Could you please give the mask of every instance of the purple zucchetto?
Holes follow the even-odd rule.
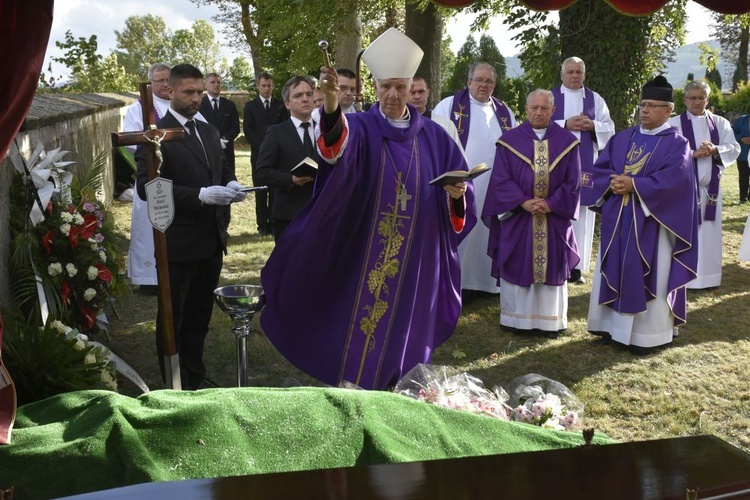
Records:
[[[668,82],[664,76],[660,75],[649,81],[642,87],[641,99],[657,100],[659,101],[674,102],[673,86]]]

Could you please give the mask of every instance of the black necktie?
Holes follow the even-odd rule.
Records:
[[[313,145],[308,129],[312,123],[308,122],[303,122],[299,125],[303,128],[303,142],[306,154],[311,157],[314,155],[314,149]]]
[[[207,154],[206,156],[205,149],[197,133],[195,120],[189,119],[185,125],[188,129],[190,137],[187,139],[195,142],[203,152],[208,164]]]
[[[217,112],[218,110],[218,103],[217,99],[214,98],[212,99],[213,103],[213,108],[214,112]]]
[[[270,117],[270,101],[265,99],[264,104],[266,115]]]

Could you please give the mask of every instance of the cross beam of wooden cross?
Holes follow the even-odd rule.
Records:
[[[159,294],[160,316],[161,331],[164,351],[164,357],[167,383],[170,389],[181,390],[179,355],[176,348],[167,255],[166,239],[164,233],[154,228],[153,234]],[[169,129],[158,129],[151,122],[153,106],[151,87],[149,83],[140,83],[140,93],[143,115],[144,131],[111,134],[113,147],[132,145],[146,145],[146,162],[149,182],[158,176],[158,171],[157,163],[161,164],[159,147],[161,143],[185,139],[185,132],[183,128]]]

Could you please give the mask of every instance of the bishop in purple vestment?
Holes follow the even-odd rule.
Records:
[[[461,311],[460,266],[456,249],[461,238],[476,222],[472,189],[464,183],[444,188],[429,185],[429,181],[447,171],[468,169],[458,146],[439,125],[421,116],[415,108],[405,105],[411,78],[422,55],[394,67],[381,68],[379,61],[405,58],[413,42],[394,29],[380,37],[395,37],[398,50],[384,49],[386,58],[378,54],[380,38],[370,46],[363,56],[376,79],[379,102],[367,112],[343,116],[336,97],[337,75],[331,68],[322,69],[321,86],[327,96],[321,115],[318,145],[322,158],[330,162],[320,164],[313,199],[283,233],[260,276],[268,301],[260,320],[264,331],[280,352],[303,371],[328,384],[335,385],[347,381],[364,388],[382,389],[393,385],[416,364],[429,362],[433,350],[451,336]]]
[[[655,347],[671,343],[677,327],[686,321],[685,285],[695,278],[697,265],[697,199],[695,175],[688,141],[667,123],[673,107],[673,91],[666,79],[660,76],[644,85],[640,107],[640,125],[617,133],[601,153],[593,168],[594,196],[599,201],[592,208],[602,215],[600,254],[595,274],[589,311],[588,328],[591,332],[630,346],[636,353],[646,353]]]
[[[550,120],[555,108],[552,92],[540,89],[532,92],[527,99],[526,109],[527,121],[518,127],[504,133],[497,143],[495,161],[482,213],[483,220],[490,228],[488,253],[492,259],[492,275],[499,281],[501,306],[500,325],[519,330],[537,329],[553,332],[567,328],[567,279],[579,258],[571,221],[577,217],[580,193],[580,177],[579,142],[574,135]]]

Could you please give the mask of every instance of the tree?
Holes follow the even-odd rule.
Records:
[[[120,65],[124,67],[127,74],[131,77],[136,88],[138,83],[147,79],[148,70],[152,64],[160,62],[169,64],[175,60],[175,52],[172,43],[172,32],[167,27],[165,22],[161,17],[148,14],[144,16],[131,16],[126,19],[123,32],[115,31],[118,48],[114,52]]]
[[[187,62],[201,69],[204,73],[213,72],[226,72],[226,61],[220,55],[220,45],[216,40],[213,28],[206,20],[196,20],[192,26],[192,30],[181,29],[175,32],[170,41],[173,47],[175,55],[175,62]]]
[[[733,90],[737,90],[741,82],[748,80],[748,71],[750,36],[750,13],[738,16],[721,14],[713,11],[712,16],[713,21],[710,25],[712,37],[718,40],[723,51],[722,56],[725,60],[735,64],[735,70],[733,78]]]
[[[455,62],[448,89],[446,94],[452,94],[466,87],[468,76],[468,69],[470,65],[475,59],[478,52],[478,45],[473,35],[470,33],[456,55]]]
[[[699,63],[706,66],[705,78],[707,81],[712,83],[720,89],[722,88],[722,78],[718,67],[720,58],[718,49],[714,49],[705,43],[701,42],[699,46],[701,53],[699,57]]]
[[[673,57],[674,48],[684,43],[685,0],[674,0],[652,16],[634,17],[624,16],[600,0],[579,0],[569,7],[560,11],[558,24],[551,23],[543,12],[531,12],[518,1],[504,2],[487,0],[479,9],[478,23],[499,12],[506,15],[505,22],[510,28],[522,30],[515,38],[523,47],[521,58],[524,69],[534,87],[550,88],[559,83],[559,74],[562,61],[569,56],[580,56],[586,63],[587,77],[585,82],[602,95],[608,104],[617,128],[621,129],[631,124],[642,84],[650,77],[664,68],[664,60]]]
[[[65,41],[55,41],[57,47],[64,50],[63,56],[51,58],[54,62],[62,64],[70,70],[70,80],[61,86],[56,86],[62,78],[47,77],[43,74],[40,75],[40,85],[42,89],[70,92],[113,92],[134,90],[123,68],[117,64],[116,58],[111,54],[105,58],[97,53],[98,44],[96,35],[91,35],[88,39],[84,37],[74,38],[71,31],[67,30],[65,34]],[[52,72],[50,63],[49,71]]]
[[[229,89],[236,89],[249,91],[252,89],[255,80],[253,74],[252,67],[247,59],[243,56],[239,56],[234,59],[228,71],[229,75],[227,85]]]
[[[425,53],[418,70],[426,79],[430,88],[435,90],[430,95],[428,106],[434,107],[440,99],[441,78],[442,72],[441,68],[442,58],[442,37],[444,25],[444,19],[439,9],[431,2],[426,3],[413,0],[405,0],[405,33],[421,47]]]
[[[445,36],[442,41],[441,48],[441,77],[439,89],[440,89],[442,95],[447,95],[451,93],[450,83],[452,75],[454,71],[456,62],[456,54],[454,54],[450,47],[452,40],[450,36]],[[439,103],[440,96],[434,101]]]

